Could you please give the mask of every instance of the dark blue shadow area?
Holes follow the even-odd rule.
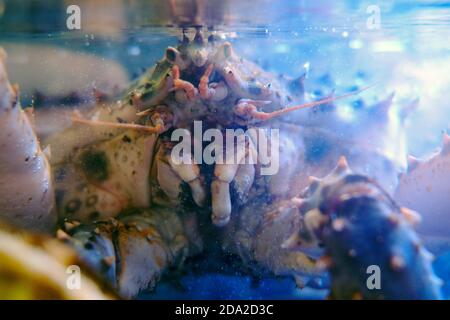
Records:
[[[445,253],[445,254],[438,256],[434,263],[434,269],[437,275],[444,283],[442,287],[442,289],[443,295],[445,299],[450,299],[450,252]]]
[[[242,299],[249,300],[272,299],[324,299],[327,294],[327,290],[319,290],[308,288],[300,289],[296,288],[295,283],[289,279],[262,279],[256,285],[249,276],[236,276],[216,274],[211,273],[200,276],[185,276],[180,280],[184,288],[180,290],[175,289],[173,285],[164,281],[159,283],[155,291],[151,293],[143,294],[138,298],[143,299],[226,299]]]

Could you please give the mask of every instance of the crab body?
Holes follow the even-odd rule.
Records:
[[[165,57],[133,83],[124,96],[90,112],[83,119],[77,118],[73,127],[46,140],[45,144],[49,144],[56,153],[52,160],[57,184],[58,206],[61,217],[77,218],[83,221],[114,216],[127,207],[145,207],[156,202],[150,188],[163,190],[173,205],[180,193],[179,187],[183,181],[189,185],[197,205],[204,206],[207,202],[205,198],[210,192],[212,198],[213,222],[224,226],[229,220],[231,212],[230,184],[240,173],[249,181],[253,180],[256,171],[248,169],[237,170],[257,149],[257,137],[247,135],[241,143],[245,150],[235,165],[216,165],[209,192],[197,164],[175,164],[169,156],[174,144],[169,138],[174,128],[192,130],[194,121],[202,121],[209,128],[214,128],[223,132],[228,128],[240,128],[245,131],[261,123],[260,115],[283,107],[295,97],[288,91],[289,86],[251,62],[236,56],[229,42],[205,41],[199,31],[192,42],[184,39],[177,48],[167,48]],[[132,125],[152,127],[153,132],[135,130]],[[249,190],[251,184],[236,192],[242,194]],[[235,141],[231,146],[224,145],[222,153],[234,147]],[[128,132],[120,131],[121,127],[125,129],[130,128]],[[183,154],[189,159],[192,154]],[[137,196],[136,187],[140,190]]]
[[[41,168],[41,173],[53,177],[59,230],[56,235],[77,249],[88,265],[106,278],[124,296],[130,297],[153,286],[160,275],[172,268],[180,267],[184,260],[205,250],[235,255],[256,274],[270,273],[294,278],[300,287],[325,277],[324,269],[317,265],[317,260],[324,252],[315,233],[310,231],[317,223],[306,214],[328,204],[328,199],[318,199],[308,204],[308,211],[298,196],[310,182],[309,175],[324,176],[331,170],[339,157],[344,154],[356,172],[377,180],[390,193],[395,188],[398,173],[403,166],[404,148],[403,135],[393,142],[388,139],[403,129],[397,113],[393,118],[387,116],[392,97],[371,108],[353,111],[362,124],[350,123],[339,117],[334,101],[352,94],[309,102],[303,86],[304,76],[289,80],[274,75],[236,54],[229,43],[218,41],[212,37],[206,41],[199,30],[192,41],[185,36],[177,48],[168,47],[165,57],[133,83],[124,94],[100,102],[87,112],[75,114],[70,128],[46,138],[41,144],[51,147],[50,168]],[[190,161],[178,162],[172,157],[178,141],[172,139],[178,129],[184,129],[193,145],[200,144],[200,151],[214,150],[216,162],[202,163],[196,160],[195,149],[183,149],[182,158]],[[197,121],[202,121],[205,128],[221,134],[232,128],[237,134],[229,145],[218,135],[206,144],[193,135]],[[262,175],[264,160],[272,146],[279,147],[278,171],[270,175]],[[231,150],[238,149],[234,163],[218,162]],[[273,129],[278,129],[278,143],[263,138]],[[298,231],[302,230],[300,243],[290,236]],[[375,218],[386,213],[374,207]],[[303,112],[289,113],[305,107],[313,107]],[[352,245],[357,239],[351,237],[345,245]],[[54,219],[50,205],[46,214]],[[393,156],[393,149],[400,152],[398,157]],[[289,107],[294,101],[304,104]],[[13,104],[10,98],[4,105]]]

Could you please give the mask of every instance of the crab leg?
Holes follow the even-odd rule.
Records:
[[[58,237],[74,247],[84,261],[90,268],[114,287],[121,296],[128,298],[135,297],[140,291],[154,287],[160,276],[170,267],[176,267],[183,262],[192,246],[190,234],[196,230],[189,230],[189,225],[176,214],[172,209],[164,207],[155,207],[152,209],[140,210],[135,213],[104,221],[100,221],[90,225],[81,224],[73,221],[65,223],[64,230],[58,230]]]
[[[236,148],[237,150],[236,158],[231,162],[221,160],[216,163],[214,173],[214,179],[211,185],[212,209],[212,222],[217,226],[221,227],[226,225],[230,220],[232,209],[232,204],[230,189],[233,187],[236,194],[244,199],[253,183],[255,172],[254,164],[257,157],[257,151],[250,138],[244,135],[240,135],[237,140]],[[225,154],[232,154],[236,145],[226,146]],[[236,202],[233,205],[236,206]]]
[[[226,85],[222,82],[209,84],[209,78],[214,68],[214,64],[210,64],[207,69],[203,75],[200,80],[198,89],[200,94],[201,98],[207,100],[211,99],[215,101],[221,101],[227,96],[228,92]]]
[[[153,126],[148,126],[131,123],[122,123],[103,121],[98,120],[84,119],[80,116],[78,112],[74,112],[72,116],[72,120],[74,123],[78,123],[82,124],[100,126],[105,126],[113,128],[124,129],[130,129],[144,131],[150,133],[155,133],[159,134],[165,131],[165,127],[162,118],[159,114],[155,113],[153,116],[154,119],[156,119],[156,124],[152,127]]]
[[[255,119],[259,120],[264,121],[270,120],[276,117],[281,116],[290,112],[301,109],[313,107],[329,103],[346,98],[351,96],[356,95],[370,88],[370,86],[349,93],[341,96],[335,97],[331,97],[324,99],[295,106],[290,107],[270,112],[258,111],[257,107],[260,106],[271,103],[270,101],[262,101],[247,99],[241,99],[237,104],[234,111],[237,116],[243,117],[247,119]]]
[[[237,104],[235,107],[235,114],[241,117],[246,118],[251,118],[261,120],[269,120],[270,118],[270,113],[267,113],[262,111],[258,111],[257,107],[272,103],[269,101],[262,101],[247,99],[241,99]]]
[[[287,248],[284,244],[288,239],[290,233],[298,228],[302,225],[298,202],[296,199],[279,201],[272,204],[261,207],[261,200],[255,199],[239,212],[238,222],[236,223],[237,229],[231,237],[237,251],[243,260],[251,266],[256,263],[275,275],[282,276],[293,277],[299,287],[303,288],[306,285],[312,284],[316,280],[322,280],[324,273],[323,269],[318,266],[313,254],[306,253],[306,247],[300,246],[293,248]],[[248,225],[248,219],[253,222]]]
[[[178,66],[174,65],[172,69],[173,79],[173,87],[168,91],[172,92],[170,91],[184,90],[189,101],[195,100],[194,99],[196,95],[197,95],[198,91],[194,86],[193,84],[187,81],[180,79],[180,70]]]
[[[54,198],[53,185],[48,162],[40,147],[39,143],[26,114],[22,109],[18,101],[18,87],[10,85],[5,67],[6,54],[0,47],[0,139],[1,143],[0,164],[0,205],[2,218],[15,225],[41,231],[52,229],[57,217],[53,214]]]
[[[200,170],[197,164],[177,164],[173,163],[169,156],[169,162],[172,170],[179,176],[181,180],[185,182],[190,186],[193,198],[196,204],[201,207],[204,205],[205,200],[206,196],[204,188],[201,181]],[[167,181],[167,177],[161,179]]]

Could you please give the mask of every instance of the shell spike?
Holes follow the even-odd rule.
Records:
[[[407,160],[408,167],[407,168],[407,172],[409,173],[413,171],[420,163],[420,160],[414,156],[408,155]]]
[[[309,176],[308,179],[309,188],[308,188],[310,192],[314,192],[320,185],[321,179],[318,178],[313,176]]]
[[[393,102],[396,92],[395,94],[395,91],[389,94],[386,99],[382,101],[377,105],[375,107],[373,110],[377,115],[384,116],[388,115],[389,112],[393,104]]]
[[[446,132],[444,132],[443,137],[443,143],[441,151],[441,154],[445,154],[450,153],[450,135]]]
[[[401,255],[397,254],[395,254],[391,256],[390,261],[390,267],[395,271],[401,271],[405,268],[406,264],[404,259]]]
[[[112,266],[115,261],[115,257],[113,256],[106,256],[108,257],[103,257],[101,260],[101,261],[104,265],[104,266],[108,267],[108,268]]]
[[[418,97],[417,97],[405,105],[400,108],[400,117],[403,121],[404,120],[409,117],[410,114],[416,110],[417,110],[418,107],[420,102],[420,98]]]
[[[415,211],[402,207],[400,210],[401,213],[408,222],[413,226],[414,226],[420,223],[422,219],[420,215],[420,214]]]
[[[316,263],[316,267],[319,269],[324,270],[331,268],[333,264],[333,261],[331,257],[329,256],[323,256],[319,258]]]
[[[337,165],[334,171],[335,173],[340,174],[346,172],[350,170],[348,164],[347,160],[345,156],[341,156],[338,161]]]
[[[305,92],[305,85],[304,85],[307,75],[306,70],[302,75],[294,79],[288,81],[288,86],[290,91],[297,96],[303,96]]]
[[[182,41],[181,39],[180,44],[185,45],[189,43],[190,41],[188,36],[187,35],[187,30],[188,29],[184,28],[182,30]]]
[[[71,238],[66,232],[61,229],[58,229],[56,233],[57,240],[58,239],[62,241],[65,241],[70,239]]]
[[[301,241],[299,236],[297,232],[295,232],[289,236],[281,245],[282,250],[283,249],[292,250],[298,249],[296,248],[300,247]]]
[[[196,32],[194,37],[193,42],[197,44],[202,45],[204,44],[204,38],[203,34],[201,30],[201,28],[196,28]]]
[[[233,55],[233,48],[231,43],[227,41],[223,45],[223,52],[224,56],[227,60],[229,58]]]
[[[300,209],[304,208],[307,204],[307,202],[306,200],[299,197],[293,197],[291,200],[292,204],[299,209]]]

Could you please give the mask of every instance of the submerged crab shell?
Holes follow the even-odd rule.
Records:
[[[157,104],[165,98],[172,84],[172,79],[170,73],[173,64],[165,58],[155,64],[155,66],[148,69],[141,77],[134,81],[126,91],[123,102],[136,107],[138,111]]]
[[[138,210],[131,210],[117,218],[98,222],[88,225],[80,225],[70,228],[64,240],[75,248],[84,262],[88,266],[109,283],[116,288],[122,297],[130,298],[135,296],[143,290],[152,288],[163,272],[172,264],[183,260],[188,250],[188,241],[184,234],[186,229],[178,215],[171,209],[160,207],[153,207],[152,209]]]
[[[58,211],[61,219],[67,218],[79,220],[83,223],[117,216],[120,212],[130,206],[139,207],[148,207],[150,203],[150,193],[149,176],[157,135],[143,135],[139,132],[131,130],[105,141],[98,142],[74,151],[69,159],[53,167]]]
[[[262,111],[268,112],[284,108],[293,103],[303,102],[303,77],[296,79],[284,79],[264,70],[256,64],[240,57],[233,51],[230,42],[212,41],[214,42],[199,41],[197,36],[191,42],[183,41],[177,48],[169,47],[166,51],[165,57],[141,76],[126,92],[125,99],[127,103],[138,97],[141,104],[148,108],[160,103],[167,104],[171,101],[169,93],[171,82],[171,67],[176,64],[181,70],[181,79],[189,81],[196,87],[206,67],[213,63],[214,71],[210,82],[225,82],[229,91],[228,98],[218,103],[206,102],[207,105],[212,104],[212,111],[217,108],[222,112],[227,109],[232,110],[235,103],[240,99],[251,99],[269,102],[261,107]],[[182,107],[183,103],[190,104],[187,100],[176,107]]]
[[[410,222],[402,215],[400,209],[388,194],[367,177],[353,174],[342,161],[333,172],[322,180],[312,180],[310,186],[305,190],[303,211],[307,220],[309,215],[313,213],[315,208],[319,210],[321,219],[310,232],[316,235],[323,243],[326,250],[326,258],[322,258],[332,274],[332,298],[341,299],[441,299],[440,284],[432,269],[430,255],[422,245]],[[381,289],[372,291],[368,283],[373,267],[381,269]]]

